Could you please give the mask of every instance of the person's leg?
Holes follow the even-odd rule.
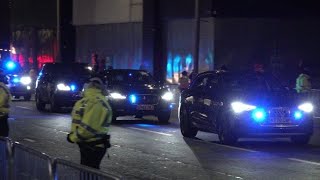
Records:
[[[0,136],[4,137],[8,137],[9,133],[8,117],[9,116],[4,116],[0,117]]]
[[[100,168],[100,164],[106,152],[106,148],[94,147],[92,147],[84,145],[79,145],[80,149],[81,157],[81,164],[84,165],[94,168],[98,169]]]

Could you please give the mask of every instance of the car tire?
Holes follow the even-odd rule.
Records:
[[[295,143],[293,144],[302,145],[306,145],[308,144],[311,137],[310,135],[301,135],[299,136],[292,136],[291,138],[291,142]]]
[[[230,124],[230,120],[226,114],[225,113],[219,118],[221,118],[219,123],[218,126],[218,135],[219,139],[222,144],[231,145],[237,144],[238,138],[235,133],[234,133]]]
[[[25,101],[30,101],[31,99],[31,95],[25,95],[24,98]]]
[[[39,111],[44,111],[45,110],[45,106],[46,104],[40,100],[42,99],[40,98],[38,93],[36,93],[36,98],[35,99],[36,103],[36,107],[38,110]]]
[[[193,138],[197,135],[198,129],[191,124],[193,123],[191,123],[189,118],[187,109],[185,108],[181,108],[179,114],[180,112],[180,129],[181,133],[184,137]]]
[[[55,112],[59,112],[60,109],[56,102],[56,101],[53,96],[50,100],[50,112],[55,113]]]
[[[170,119],[171,113],[171,111],[167,112],[162,112],[160,115],[159,113],[157,117],[160,124],[168,124]]]

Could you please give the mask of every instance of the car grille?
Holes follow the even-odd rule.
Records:
[[[290,124],[292,123],[291,112],[290,114],[290,109],[286,108],[274,108],[269,110],[269,117],[267,122],[265,123],[270,124]]]
[[[137,104],[158,104],[159,98],[158,96],[154,95],[137,95]]]

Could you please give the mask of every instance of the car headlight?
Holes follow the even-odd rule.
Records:
[[[164,93],[161,97],[162,99],[168,101],[172,101],[174,97],[174,96],[172,92],[168,92]]]
[[[20,82],[24,85],[29,85],[31,82],[32,81],[30,77],[26,76],[22,77],[21,76]]]
[[[236,113],[240,113],[246,111],[250,111],[256,109],[256,106],[245,104],[241,102],[235,102],[231,103],[231,106],[234,112]]]
[[[71,90],[70,86],[67,85],[63,83],[61,83],[57,85],[57,89],[61,91],[70,91]]]
[[[110,92],[110,97],[114,99],[126,99],[126,96],[123,95],[119,93],[115,92],[111,93]]]
[[[311,103],[305,103],[298,106],[299,111],[300,110],[308,113],[312,112],[314,107],[313,106]]]

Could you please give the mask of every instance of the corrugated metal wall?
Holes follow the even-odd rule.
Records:
[[[142,60],[142,23],[120,23],[116,24],[95,25],[77,26],[76,29],[76,60],[79,62],[84,62],[91,63],[91,54],[96,52],[99,56],[99,59],[103,58],[110,59],[110,64],[115,68],[132,68],[137,69],[140,67]]]

